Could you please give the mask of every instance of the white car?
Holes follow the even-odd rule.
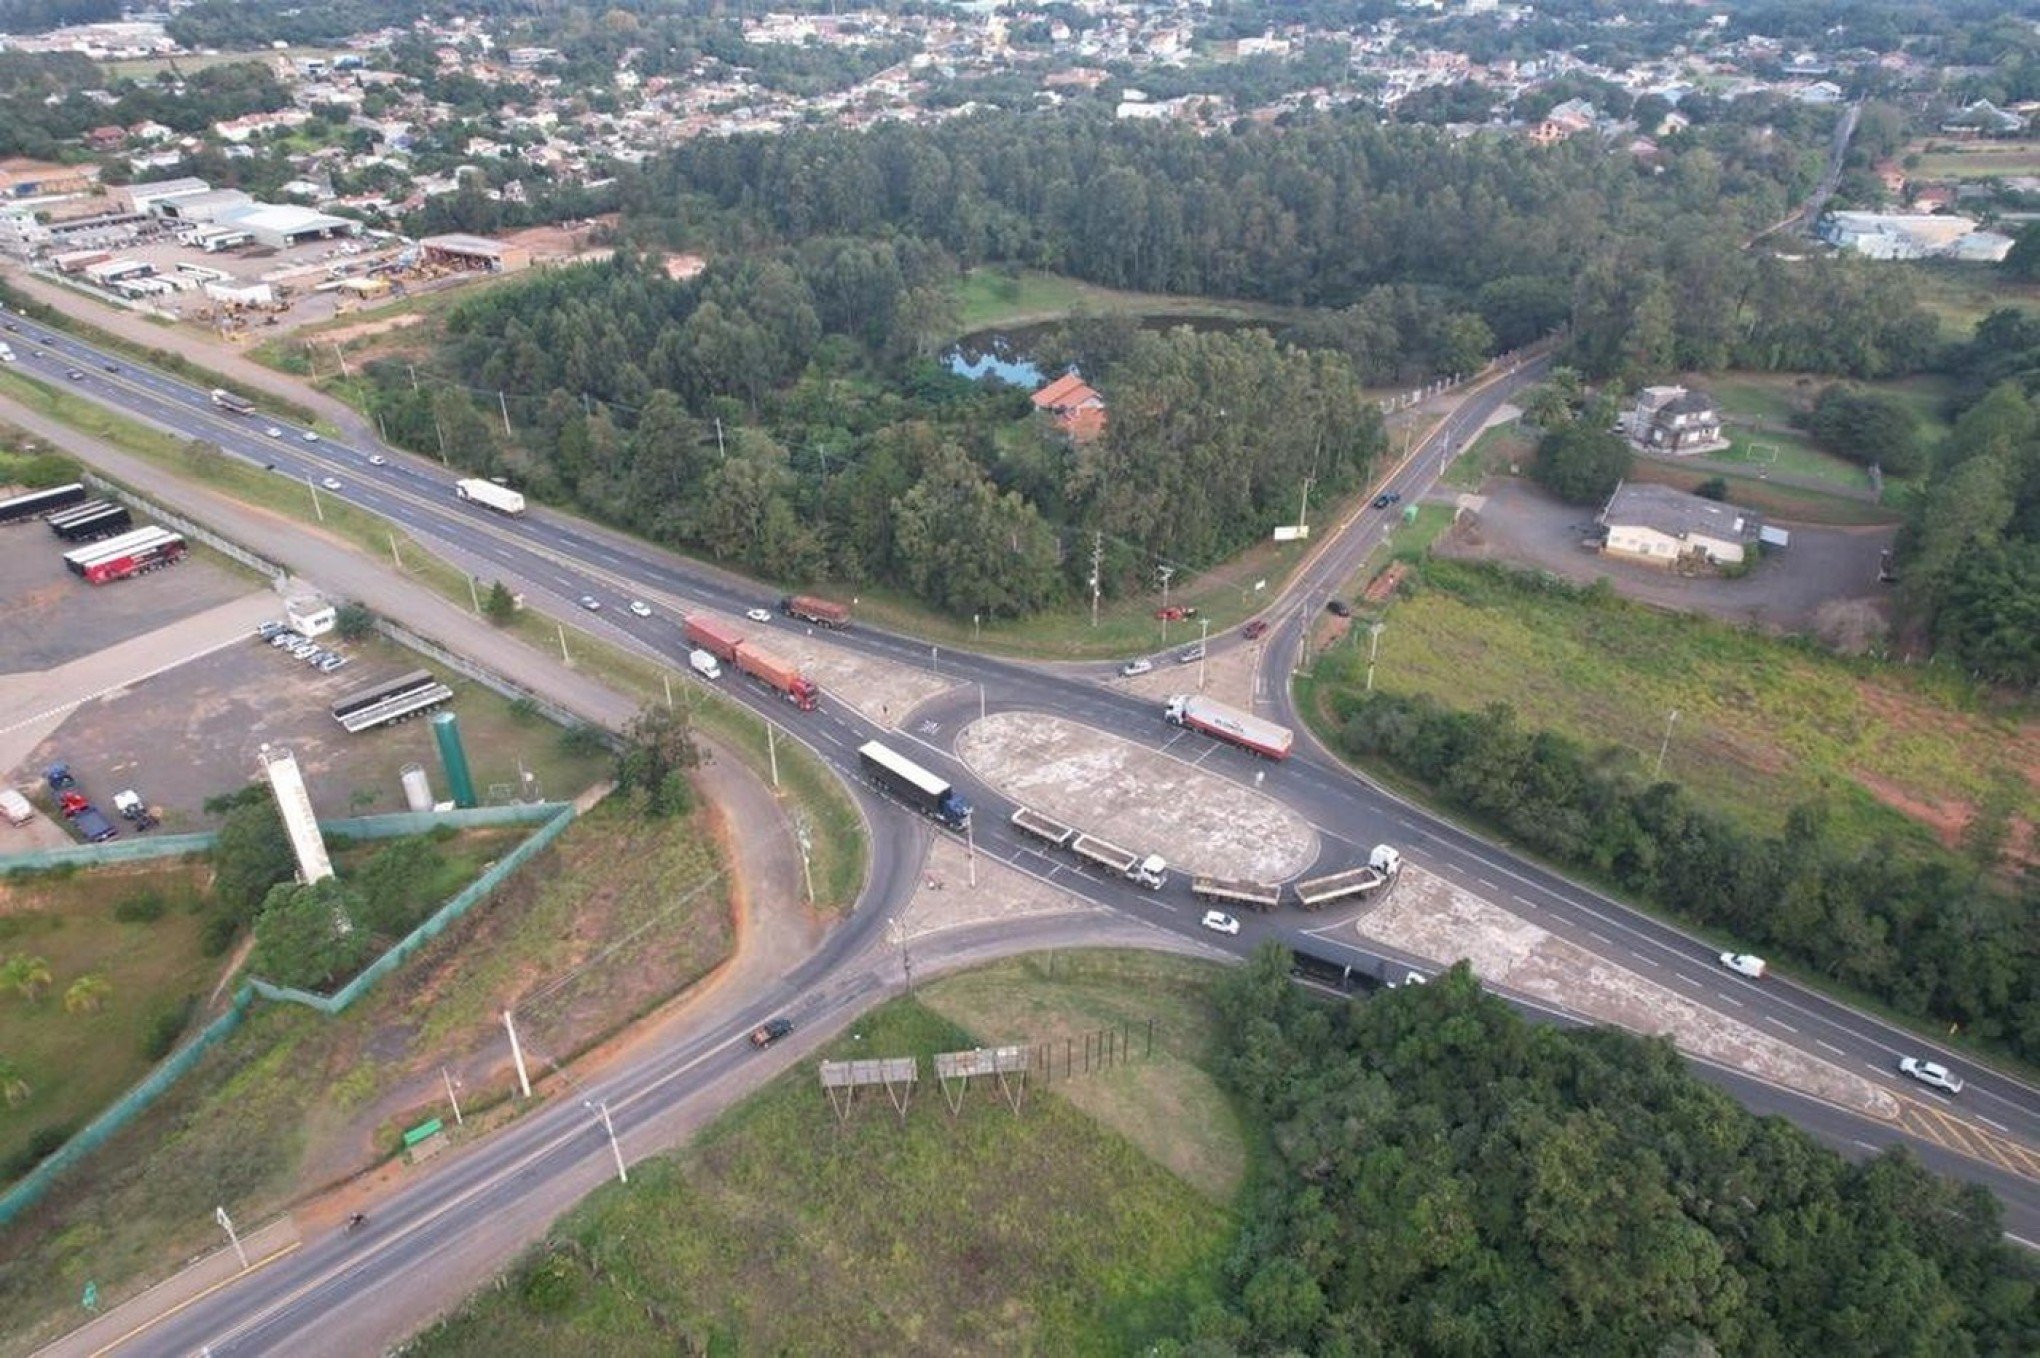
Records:
[[[1238,935],[1241,927],[1237,919],[1222,911],[1212,910],[1206,912],[1202,918],[1203,927],[1228,935]]]
[[[264,430],[267,437],[274,438],[283,438],[284,432],[281,427],[271,425]]]
[[[305,430],[301,435],[302,442],[311,443],[317,443],[319,440],[319,435],[314,431],[310,430]]]
[[[385,456],[379,455],[371,455],[368,459],[369,465],[381,467],[387,464],[387,460]]]
[[[649,605],[640,600],[632,599],[628,604],[628,608],[631,613],[641,618],[648,618],[652,616],[652,611]]]
[[[592,595],[582,595],[578,602],[583,609],[593,612],[602,610],[602,603]]]
[[[1152,671],[1154,667],[1152,659],[1141,657],[1130,660],[1120,667],[1120,674],[1124,677],[1134,677],[1146,674]]]
[[[331,477],[322,478],[321,485],[330,491],[338,491],[342,489],[342,484],[337,478]]]
[[[766,608],[752,608],[747,611],[746,616],[749,620],[759,623],[768,623],[771,619],[771,614]]]
[[[1728,969],[1751,979],[1761,979],[1767,973],[1767,962],[1761,957],[1750,954],[1725,952],[1719,955],[1720,964]]]
[[[1205,658],[1206,652],[1204,645],[1198,643],[1179,652],[1175,657],[1176,664],[1185,665],[1198,662]]]
[[[1926,1085],[1951,1095],[1959,1094],[1965,1083],[1942,1064],[1909,1056],[1899,1060],[1898,1067],[1901,1072]]]

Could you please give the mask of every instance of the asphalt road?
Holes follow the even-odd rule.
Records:
[[[1202,910],[1179,881],[1158,894],[1095,876],[1017,836],[1004,819],[1012,806],[974,781],[948,751],[956,733],[985,706],[1050,712],[1153,746],[1278,797],[1317,827],[1326,848],[1313,873],[1361,864],[1373,842],[1394,842],[1408,858],[1580,944],[1830,1061],[1887,1082],[1903,1100],[1943,1102],[1892,1073],[1901,1053],[1940,1056],[1970,1080],[1955,1113],[2040,1146],[2040,1089],[1949,1055],[1877,1018],[1775,977],[1758,986],[1719,969],[1714,947],[1512,855],[1358,778],[1301,735],[1298,755],[1278,765],[1162,723],[1156,705],[1095,683],[1093,675],[929,648],[916,640],[855,626],[837,638],[846,647],[938,671],[961,686],[923,706],[909,728],[887,736],[835,703],[803,715],[750,684],[726,681],[722,690],[777,720],[857,785],[856,747],[879,736],[952,779],[977,805],[975,848],[1161,927],[1243,952],[1270,935],[1367,969],[1389,960],[1340,940],[1303,935],[1308,916],[1244,916],[1241,936],[1223,941],[1199,929]],[[587,593],[607,605],[585,621],[684,670],[685,648],[671,616],[636,619],[621,607],[631,597],[739,612],[769,602],[763,587],[545,510],[511,520],[454,500],[449,471],[404,453],[305,440],[297,427],[262,415],[235,417],[215,408],[204,390],[11,316],[18,369],[186,437],[197,437],[299,482],[338,480],[336,495],[553,595],[558,613]],[[200,1302],[124,1350],[140,1353],[323,1351],[316,1339],[378,1288],[458,1247],[462,1234],[566,1176],[599,1177],[609,1152],[587,1110],[565,1102],[532,1114],[379,1207],[372,1230],[310,1248]],[[837,969],[866,946],[914,886],[925,823],[886,809],[860,788],[873,830],[873,877],[859,910],[797,974],[746,1010],[723,1039],[658,1054],[583,1091],[591,1102],[607,1102],[621,1134],[680,1105],[744,1056],[742,1032],[774,1011],[808,1021],[828,1003],[865,1003],[877,992],[875,979],[844,995]],[[2004,1203],[2011,1232],[2040,1242],[2040,1184],[1921,1135],[1703,1065],[1701,1071],[1757,1111],[1782,1113],[1851,1154],[1905,1141],[1935,1168],[1990,1186]],[[1269,613],[1268,656],[1301,657],[1306,630],[1329,591],[1352,574],[1384,530],[1387,515],[1362,508],[1350,530],[1334,534]],[[1470,437],[1508,389],[1535,376],[1529,367],[1493,390],[1478,394],[1389,481],[1411,502],[1433,483],[1451,442]],[[1287,717],[1287,685],[1272,684],[1272,711]]]

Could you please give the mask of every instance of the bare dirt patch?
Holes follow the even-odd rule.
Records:
[[[1276,882],[1296,875],[1317,856],[1317,836],[1308,824],[1273,799],[1156,750],[1042,713],[998,713],[966,727],[956,742],[957,755],[980,776],[1011,798],[1137,852],[1160,852],[1183,871]]]
[[[1669,1036],[1682,1051],[1877,1118],[1894,1120],[1900,1108],[1896,1098],[1880,1087],[1600,957],[1445,880],[1406,865],[1393,892],[1377,900],[1355,923],[1361,935],[1443,964],[1466,958],[1483,981],[1589,1018],[1639,1032]]]
[[[322,331],[319,338],[330,343],[344,344],[359,340],[371,338],[418,325],[426,319],[421,313],[405,312],[378,320],[358,323]]]

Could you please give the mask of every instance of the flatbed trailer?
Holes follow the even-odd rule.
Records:
[[[1067,847],[1077,833],[1074,828],[1045,815],[1021,806],[1015,810],[1010,818],[1011,823],[1023,832],[1045,841],[1057,848]]]
[[[1364,867],[1296,883],[1295,890],[1301,908],[1315,911],[1340,900],[1370,894],[1387,883],[1388,875],[1373,867]]]
[[[1279,906],[1282,889],[1280,885],[1202,876],[1193,879],[1192,894],[1202,900],[1226,902],[1261,911],[1271,911]]]

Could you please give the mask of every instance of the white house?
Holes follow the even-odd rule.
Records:
[[[1597,521],[1606,529],[1603,552],[1671,568],[1739,565],[1759,540],[1762,524],[1758,516],[1736,507],[1656,484],[1620,484]]]

